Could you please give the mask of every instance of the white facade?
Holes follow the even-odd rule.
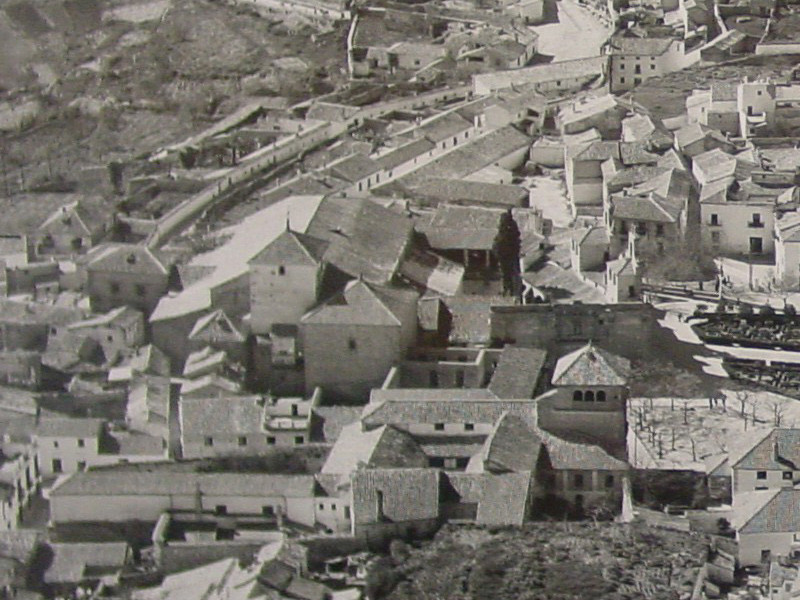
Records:
[[[701,203],[701,229],[704,246],[711,249],[714,254],[726,253],[739,254],[771,254],[775,249],[775,242],[773,238],[774,221],[773,204],[761,202],[733,202]]]

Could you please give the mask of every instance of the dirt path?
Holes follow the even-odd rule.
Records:
[[[539,53],[554,56],[554,61],[561,61],[596,56],[600,55],[600,48],[611,33],[610,28],[596,16],[572,0],[559,0],[557,4],[558,16],[558,22],[532,27],[539,36]]]

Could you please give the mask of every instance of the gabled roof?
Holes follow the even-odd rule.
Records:
[[[596,245],[607,246],[610,242],[611,238],[607,228],[603,225],[593,225],[586,229],[580,230],[576,233],[576,242],[579,248],[585,245]]]
[[[280,265],[303,266],[315,266],[319,265],[328,246],[326,242],[301,233],[292,231],[288,228],[279,235],[274,240],[248,261],[248,265]]]
[[[620,146],[619,142],[613,141],[597,141],[583,146],[567,146],[567,152],[568,158],[577,161],[604,161],[610,158],[620,159]]]
[[[476,523],[484,525],[521,525],[526,520],[529,497],[533,474],[529,472],[498,473],[483,473],[482,492],[476,516]]]
[[[108,575],[122,568],[128,557],[128,545],[124,542],[108,542],[106,543],[58,543],[48,544],[52,554],[52,559],[44,574],[44,581],[49,584],[75,584],[88,579],[99,579],[101,575]]]
[[[243,343],[247,340],[244,334],[238,329],[227,315],[224,310],[218,309],[205,316],[198,319],[188,336],[188,339],[200,339],[208,341],[221,341]]]
[[[91,235],[98,230],[102,230],[111,218],[113,212],[100,201],[77,200],[62,206],[54,211],[50,215],[38,228],[39,232],[65,235],[69,234],[78,236]]]
[[[352,280],[343,290],[327,301],[305,314],[300,320],[303,325],[321,324],[334,325],[373,325],[398,327],[402,325],[402,312],[391,309],[392,303],[388,296],[395,293],[405,296],[401,301],[416,303],[417,294],[410,290],[397,290],[383,289],[368,284],[362,280]]]
[[[613,218],[619,219],[660,223],[677,223],[683,207],[676,202],[668,200],[653,192],[644,195],[614,195],[611,199],[613,210]]]
[[[517,399],[532,398],[535,392],[544,367],[548,352],[542,349],[513,346],[505,346],[488,386],[488,390],[497,397],[503,399]]]
[[[482,470],[496,473],[513,472],[531,472],[536,470],[542,446],[542,441],[528,422],[516,415],[506,412],[497,421],[491,433],[485,441],[479,457],[481,463]]]
[[[786,213],[781,218],[776,220],[776,227],[781,240],[784,242],[800,242],[800,213],[795,212],[793,213]]]
[[[412,189],[414,196],[435,201],[444,202],[472,203],[479,205],[527,206],[530,191],[520,186],[503,184],[497,184],[452,178],[430,178]]]
[[[630,55],[659,56],[665,53],[673,42],[674,38],[647,38],[631,37],[613,36],[609,43],[612,55]]]
[[[438,116],[422,124],[417,127],[417,132],[433,143],[441,142],[472,128],[474,124],[455,112],[449,112]]]
[[[349,475],[357,469],[360,464],[375,468],[420,468],[428,466],[427,458],[416,441],[408,434],[388,425],[366,431],[358,421],[344,427],[320,471],[321,474]]]
[[[445,204],[440,204],[429,223],[421,225],[420,229],[425,235],[430,246],[435,249],[467,249],[474,250],[481,249],[488,250],[492,248],[500,227],[501,220],[505,211],[499,208],[464,206]]]
[[[163,262],[148,248],[142,245],[130,244],[110,244],[100,247],[91,255],[87,267],[91,271],[102,271],[118,273],[125,273],[156,274],[164,276],[169,275],[168,266]]]
[[[737,494],[733,514],[732,524],[736,529],[738,534],[793,533],[800,531],[800,489],[788,488],[749,492]]]
[[[552,378],[552,384],[556,386],[625,386],[630,372],[630,363],[627,359],[616,356],[590,343],[562,357],[557,361]]]
[[[329,170],[333,175],[351,183],[355,183],[368,177],[382,170],[380,165],[372,159],[366,156],[359,154],[353,154],[330,165]]]
[[[765,436],[762,432],[757,436],[742,441],[743,443],[730,453],[730,468],[754,470],[800,470],[800,429],[786,428],[775,428],[767,431]]]
[[[374,158],[375,162],[383,169],[388,171],[404,164],[434,149],[436,144],[425,138],[421,138],[412,141]]]
[[[392,522],[400,523],[409,521],[435,519],[439,517],[439,481],[440,475],[438,469],[373,469],[366,468],[356,470],[352,475],[353,516],[356,524],[367,524],[379,521],[377,496],[381,492],[383,517]]]

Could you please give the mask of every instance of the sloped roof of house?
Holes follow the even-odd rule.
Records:
[[[437,143],[458,135],[472,128],[473,126],[472,122],[462,117],[456,112],[448,112],[422,123],[416,128],[417,132],[433,143]]]
[[[362,280],[352,280],[343,290],[327,301],[305,314],[300,320],[303,325],[319,324],[338,325],[373,325],[398,327],[402,325],[402,312],[395,309],[397,304],[416,303],[418,295],[412,290],[381,288],[368,284]]]
[[[700,171],[704,176],[707,182],[734,175],[736,171],[737,162],[736,158],[726,153],[718,148],[714,148],[693,158],[693,167]]]
[[[607,228],[603,225],[594,225],[585,229],[576,231],[576,242],[580,248],[585,245],[596,245],[607,246],[610,242],[610,235]]]
[[[577,161],[604,161],[610,158],[620,159],[620,143],[615,141],[597,141],[584,145],[573,145],[567,146],[567,158]]]
[[[449,296],[457,294],[461,287],[465,271],[465,267],[458,262],[452,261],[430,251],[412,248],[401,265],[400,274],[412,283],[432,292]]]
[[[344,427],[321,469],[320,473],[329,474],[348,475],[357,469],[360,463],[375,468],[418,468],[427,466],[427,459],[419,445],[410,435],[389,425],[385,425],[372,430],[364,430],[360,422],[355,422]]]
[[[381,167],[377,162],[370,158],[361,154],[353,154],[331,164],[328,170],[333,175],[351,183],[355,183],[368,177],[380,171]]]
[[[800,489],[788,488],[781,488],[770,490],[748,492],[737,494],[733,513],[732,524],[739,534],[787,533],[800,531]]]
[[[228,358],[225,350],[217,350],[209,346],[205,347],[189,354],[185,362],[182,375],[187,378],[194,378],[212,372],[219,372],[220,369],[228,364]]]
[[[634,195],[618,195],[612,196],[611,201],[613,208],[613,218],[619,219],[660,223],[676,223],[680,216],[683,206],[660,196],[654,192],[646,194]]]
[[[52,213],[38,228],[39,232],[64,235],[74,235],[78,236],[91,235],[106,226],[113,216],[113,211],[100,199],[81,199],[63,205]]]
[[[482,463],[482,470],[496,473],[511,472],[530,472],[535,470],[542,447],[542,441],[528,422],[517,415],[505,411],[496,422],[492,431],[485,441],[479,459]]]
[[[521,525],[525,520],[527,516],[528,499],[532,482],[532,472],[513,472],[500,474],[484,473],[482,479],[482,493],[476,516],[476,523],[486,525]]]
[[[70,330],[75,330],[84,328],[103,327],[111,326],[115,324],[119,324],[123,325],[133,323],[139,320],[143,323],[143,316],[142,312],[131,307],[127,306],[121,306],[113,309],[106,313],[82,320],[71,323],[66,327]]]
[[[49,547],[53,556],[52,561],[44,574],[44,582],[52,584],[71,584],[78,583],[89,577],[98,579],[98,571],[103,574],[109,574],[123,567],[128,556],[128,545],[124,542],[108,542],[106,543],[50,543]],[[87,573],[90,568],[93,573]]]
[[[321,261],[328,246],[328,243],[308,235],[293,231],[288,228],[283,232],[257,254],[248,261],[248,265],[282,265],[305,266],[317,266]]]
[[[489,88],[506,88],[512,85],[521,85],[534,83],[545,83],[558,80],[567,80],[595,76],[600,77],[606,68],[608,58],[603,56],[563,61],[559,61],[510,71],[501,71],[475,75],[474,79],[476,83]],[[508,76],[513,73],[513,79]]]
[[[385,170],[391,170],[408,162],[430,151],[435,148],[435,144],[429,140],[423,137],[402,145],[392,150],[374,158],[375,162]]]
[[[781,240],[784,242],[800,242],[800,213],[795,212],[793,213],[786,213],[780,218],[776,220],[776,227]]]
[[[411,219],[368,199],[328,197],[321,201],[306,229],[306,234],[329,243],[324,255],[324,260],[352,277],[362,276],[373,283],[387,283],[394,276],[410,242],[413,226]]]
[[[104,425],[104,420],[95,418],[45,418],[40,420],[36,430],[36,435],[40,437],[90,438],[98,437],[102,432]]]
[[[196,379],[186,381],[182,382],[180,391],[181,397],[188,396],[199,397],[203,394],[211,395],[219,392],[230,393],[237,393],[241,390],[239,384],[226,378],[212,373]]]
[[[626,359],[612,354],[590,343],[562,357],[557,361],[552,378],[552,384],[556,386],[625,386],[630,372],[630,362]]]
[[[487,389],[497,397],[503,399],[521,399],[533,397],[547,358],[547,352],[541,349],[512,346],[506,346],[503,350]]]
[[[245,335],[236,327],[232,321],[222,309],[218,309],[205,316],[198,319],[188,336],[188,339],[215,341],[227,341],[240,343],[244,343],[246,339]]]
[[[413,189],[414,196],[441,202],[449,202],[472,203],[479,205],[524,206],[528,204],[529,192],[521,186],[471,181],[460,179],[432,178],[423,182]]]
[[[274,496],[308,498],[314,495],[315,479],[310,475],[283,475],[256,473],[233,473],[229,472],[207,473],[198,473],[179,471],[170,471],[167,477],[162,470],[130,470],[106,468],[74,473],[51,491],[53,496],[113,496],[117,495],[134,496],[168,495],[172,494],[193,495],[197,493],[230,496],[234,495],[263,497]]]
[[[171,384],[168,377],[158,376],[147,376],[132,383],[128,396],[126,411],[129,420],[133,420],[137,426],[136,419],[149,422],[160,422],[166,425],[169,415],[170,393]]]
[[[741,440],[728,455],[731,468],[754,470],[800,470],[800,429],[786,428],[775,428],[767,431],[765,436],[763,431]]]
[[[650,144],[646,141],[633,141],[631,142],[620,142],[619,149],[620,160],[625,166],[646,165],[656,165],[660,155],[650,152]]]
[[[635,274],[635,263],[629,256],[621,256],[618,258],[606,263],[607,271],[616,275],[631,274]]]
[[[228,584],[238,569],[239,560],[235,558],[227,558],[192,569],[165,576],[161,583],[158,587],[135,590],[132,596],[135,600],[183,600],[189,594],[199,593],[206,594],[211,598],[228,590]]]
[[[382,492],[383,503],[382,507],[384,517],[394,522],[434,519],[439,516],[439,470],[427,468],[415,469],[357,469],[352,476],[353,514],[356,524],[373,523],[379,520],[378,508],[376,500],[377,492]]]
[[[499,231],[501,220],[505,211],[498,208],[463,206],[448,204],[440,204],[429,223],[421,224],[419,228],[425,236],[430,246],[435,249],[450,249],[490,250]]]
[[[186,439],[224,434],[240,435],[263,432],[265,413],[264,403],[260,396],[233,396],[227,395],[202,398],[182,398],[179,407],[179,413],[182,436]]]
[[[594,444],[569,441],[554,435],[539,428],[535,431],[542,440],[550,463],[553,468],[559,470],[596,470],[625,471],[629,469],[628,463],[612,456],[599,446]]]
[[[629,55],[652,56],[659,56],[665,53],[673,42],[674,38],[669,38],[647,37],[643,38],[635,37],[625,37],[617,35],[612,37],[609,44],[612,55]]]
[[[722,81],[712,81],[710,88],[712,101],[735,101],[737,98],[738,82]]]
[[[108,244],[98,248],[92,255],[87,266],[89,270],[122,273],[156,274],[164,276],[169,275],[168,266],[146,246],[133,244]]]

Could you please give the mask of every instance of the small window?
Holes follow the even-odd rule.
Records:
[[[587,391],[584,396],[584,400],[587,402],[594,402],[595,399],[593,391]]]
[[[59,446],[59,442],[56,440],[53,441],[53,446],[54,448],[58,448]]]
[[[718,214],[711,214],[710,217],[710,224],[714,226],[720,225],[719,224],[719,218]]]
[[[335,503],[332,503],[330,507],[331,509],[331,510],[335,511],[337,507]]]
[[[146,294],[146,287],[142,284],[136,284],[135,287],[135,292],[138,297],[144,297]]]
[[[783,480],[791,481],[793,478],[793,472],[791,471],[786,471],[782,473]]]
[[[282,276],[286,274],[286,271],[284,266],[282,265],[278,267],[278,275]]]
[[[218,515],[226,515],[227,513],[227,506],[225,505],[216,505],[215,508],[215,514]]]
[[[325,507],[323,503],[320,503],[319,506],[319,510],[322,511],[326,508]]]
[[[467,431],[474,431],[475,427],[473,423],[465,423],[464,426],[464,430]]]
[[[61,473],[62,471],[62,463],[60,459],[52,459],[52,471],[55,473]]]
[[[349,340],[348,338],[348,349],[351,351],[356,351],[357,349],[357,343],[355,339],[354,338],[350,338]]]
[[[656,69],[656,65],[655,64],[651,64],[650,66],[651,70],[655,70]]]
[[[443,423],[438,423],[434,424],[434,430],[437,431],[444,431],[445,428],[445,424]]]
[[[766,480],[767,478],[767,472],[765,471],[757,471],[757,479],[762,480]]]
[[[262,506],[262,515],[265,516],[271,517],[275,515],[274,507],[270,505],[266,505]]]
[[[583,489],[584,483],[584,479],[583,474],[575,474],[573,478],[573,485],[574,489]]]
[[[275,445],[276,443],[276,439],[277,438],[270,436],[266,438],[266,440],[268,445]]]
[[[118,294],[120,291],[120,287],[119,283],[115,282],[111,282],[109,287],[112,294]]]
[[[625,78],[623,77],[621,77],[619,81],[621,85],[625,83]]]
[[[605,402],[606,400],[606,392],[602,390],[597,392],[596,397],[596,401],[599,402]]]
[[[247,437],[245,436],[239,436],[238,439],[238,445],[241,446],[247,446]]]
[[[77,446],[81,448],[85,447],[85,440],[83,439],[78,439],[77,442]]]
[[[295,436],[294,441],[295,445],[301,445],[303,444],[305,439],[304,436]]]
[[[79,471],[83,471],[85,470],[87,465],[86,461],[78,461],[77,463],[77,467]]]
[[[711,238],[712,244],[718,245],[720,243],[721,239],[721,235],[719,231],[714,231],[712,232],[711,233]]]
[[[350,511],[350,507],[346,505],[345,507],[344,505],[344,517],[347,519],[349,519],[351,515]]]
[[[204,445],[208,447],[214,446],[213,445],[213,438],[211,437],[205,437],[204,440]]]
[[[584,401],[583,400],[583,392],[579,390],[577,390],[573,392],[573,401],[578,402]]]
[[[429,387],[434,388],[439,388],[439,373],[435,370],[431,370],[429,373]]]
[[[613,488],[614,484],[614,477],[612,474],[608,474],[605,478],[605,486],[608,490],[608,488]]]

